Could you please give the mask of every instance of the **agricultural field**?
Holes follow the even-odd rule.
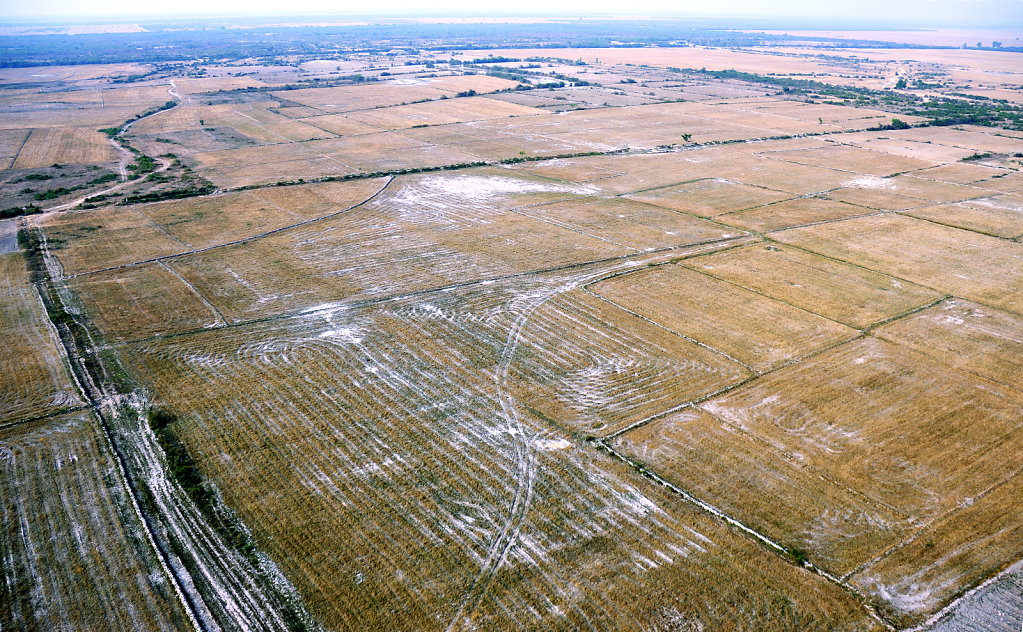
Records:
[[[54,64],[0,70],[0,327],[9,348],[0,358],[0,629],[394,631],[511,630],[1017,632],[1022,623],[1023,477],[1023,135],[1012,102],[970,96],[1018,89],[1017,51],[943,49],[951,33],[701,31],[699,43],[678,45],[661,22],[612,21],[629,46],[582,48],[608,39],[606,23],[520,22],[225,23],[214,29],[143,24],[145,30],[103,33],[102,59],[118,58],[119,36],[155,44],[123,53],[132,63],[84,64],[46,39],[6,36],[17,55]]]
[[[3,299],[0,303],[0,330],[6,343],[6,350],[1,361],[0,380],[2,396],[0,400],[0,426],[23,419],[43,416],[84,403],[72,377],[55,331],[33,286],[23,256],[12,250],[0,255],[0,274]]]
[[[6,581],[0,584],[0,623],[7,629],[38,630],[75,629],[108,630],[142,629],[167,631],[188,630],[192,626],[178,595],[147,540],[118,477],[117,469],[95,417],[86,411],[0,429],[0,484],[3,490],[3,531],[0,536],[4,553],[3,568]]]

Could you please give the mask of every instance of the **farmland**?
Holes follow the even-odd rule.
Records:
[[[539,47],[528,37],[544,20],[479,46],[473,25],[372,24],[421,38],[373,47],[349,24],[346,44],[327,50],[315,27],[264,25],[266,42],[253,44],[244,23],[214,34],[162,30],[103,33],[105,63],[0,69],[0,325],[9,351],[0,358],[0,629],[221,630],[677,630],[1018,631],[1023,531],[1023,139],[1008,101],[990,103],[1000,127],[966,94],[1015,89],[1017,52],[878,47],[866,34],[721,32],[719,45],[674,45],[661,38],[615,48]],[[119,38],[129,35],[172,46],[120,55]],[[195,37],[221,56],[181,59]]]

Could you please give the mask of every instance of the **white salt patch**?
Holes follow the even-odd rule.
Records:
[[[558,439],[554,440],[537,440],[536,445],[537,449],[546,451],[557,450],[563,450],[571,447],[572,443],[565,439]]]
[[[455,177],[443,177],[433,176],[425,178],[419,182],[419,186],[428,190],[450,195],[455,195],[475,200],[483,200],[500,195],[515,193],[560,192],[583,194],[593,193],[597,191],[594,187],[557,185],[507,177],[493,177],[464,175]]]
[[[875,176],[863,176],[843,183],[843,186],[864,189],[875,189],[896,188],[888,180]]]
[[[328,330],[319,334],[318,338],[329,338],[338,342],[344,343],[355,344],[361,343],[364,338],[358,334],[360,333],[357,329],[349,327],[344,327],[334,330]]]

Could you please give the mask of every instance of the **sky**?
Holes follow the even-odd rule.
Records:
[[[1023,0],[775,0],[768,2],[757,0],[630,0],[626,3],[616,0],[519,0],[506,4],[482,3],[478,0],[377,0],[369,4],[334,0],[289,0],[286,4],[276,0],[183,0],[144,2],[135,0],[34,0],[27,2],[16,0],[0,0],[0,20],[34,17],[53,19],[67,19],[80,17],[129,19],[135,17],[230,15],[256,16],[281,14],[283,9],[290,14],[349,15],[365,12],[368,6],[377,14],[479,15],[484,13],[493,15],[552,14],[581,16],[609,14],[740,17],[805,18],[841,21],[855,20],[897,26],[926,25],[941,26],[987,26],[1004,28],[1023,24]]]

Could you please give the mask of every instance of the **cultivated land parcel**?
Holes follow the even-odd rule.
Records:
[[[399,51],[208,61],[8,68],[0,71],[0,188],[6,220],[0,221],[0,323],[7,349],[0,357],[0,629],[225,630],[1019,630],[1023,609],[1023,143],[1015,106],[989,97],[1023,86],[1023,53],[890,48],[821,53],[803,39],[797,47],[448,50]]]

